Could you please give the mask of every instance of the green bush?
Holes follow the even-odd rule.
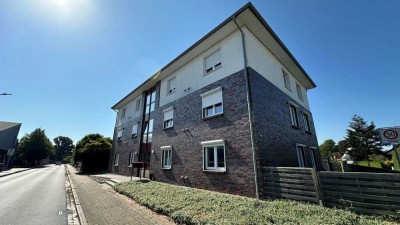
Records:
[[[399,162],[398,164],[397,158],[395,154],[395,152],[393,152],[392,155],[393,155],[392,157],[395,170],[400,171]],[[398,149],[397,147],[397,151],[399,154],[400,156],[400,146]]]
[[[381,163],[381,161],[358,161],[357,160],[356,165],[368,167],[381,168],[382,168]]]
[[[131,198],[137,202],[155,211],[155,212],[169,216],[173,221],[179,224],[255,224],[308,224],[306,225],[333,224],[349,225],[360,224],[364,225],[373,224],[396,224],[378,217],[358,215],[352,212],[343,210],[327,208],[311,204],[292,201],[285,201],[281,200],[273,201],[257,201],[256,199],[202,190],[182,187],[156,182],[124,182],[116,185],[115,190]]]
[[[73,159],[75,163],[81,160],[81,172],[86,173],[96,172],[103,171],[107,170],[109,157],[112,148],[111,139],[103,136],[99,134],[89,134],[84,137],[79,141],[75,147],[73,155]]]
[[[72,156],[65,156],[67,157],[63,158],[62,163],[65,164],[70,164],[71,160],[72,160]]]

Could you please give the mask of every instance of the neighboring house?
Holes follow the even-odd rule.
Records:
[[[18,135],[21,125],[21,123],[6,122],[0,121],[0,163],[3,168],[8,169],[6,168],[11,168],[13,159],[13,156],[18,146],[18,141],[17,139]],[[1,167],[0,170],[2,169]]]
[[[131,161],[146,162],[146,171],[157,181],[255,197],[256,185],[261,178],[261,168],[266,166],[279,167],[321,167],[316,134],[307,96],[307,90],[314,88],[315,84],[252,5],[248,3],[150,78],[143,83],[112,107],[117,112],[112,154],[110,158],[110,172],[129,175]]]

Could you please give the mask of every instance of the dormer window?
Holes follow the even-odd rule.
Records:
[[[210,55],[206,57],[205,56],[204,63],[205,73],[206,75],[222,67],[220,50],[219,48],[218,50],[214,52]]]

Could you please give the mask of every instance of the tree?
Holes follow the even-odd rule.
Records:
[[[74,152],[73,158],[75,163],[79,161],[82,161],[81,171],[85,173],[90,172],[100,171],[107,170],[108,166],[108,162],[112,146],[112,140],[99,134],[89,134],[84,137],[79,141],[77,143]]]
[[[322,157],[326,157],[331,153],[335,151],[335,142],[331,139],[327,139],[329,140],[325,140],[319,147],[320,151]]]
[[[374,123],[372,122],[368,125],[366,121],[360,116],[354,115],[347,131],[347,135],[346,139],[352,149],[351,153],[352,157],[356,160],[368,160],[369,155],[374,154],[382,154],[379,139],[379,133],[376,129]]]
[[[55,144],[54,146],[56,159],[57,161],[61,161],[67,156],[71,156],[73,152],[74,146],[73,141],[68,137],[63,136],[59,136],[53,139],[53,140]]]
[[[347,140],[342,140],[337,143],[337,148],[338,152],[343,153],[348,150],[348,149],[350,146],[350,145]]]
[[[33,131],[33,132],[29,134],[25,134],[21,139],[19,143],[18,152],[16,155],[17,160],[28,166],[37,165],[39,160],[45,159],[52,154],[54,154],[53,146],[50,140],[46,135],[44,129],[38,128]]]

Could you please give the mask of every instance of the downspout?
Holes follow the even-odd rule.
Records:
[[[251,104],[250,91],[250,87],[247,68],[248,65],[247,60],[246,50],[245,39],[244,33],[238,24],[236,20],[235,16],[232,17],[233,21],[236,25],[241,34],[244,60],[244,73],[245,77],[246,89],[247,104],[250,128],[250,132],[251,144],[253,159],[254,178],[256,189],[256,198],[258,201],[259,197],[258,174],[256,163],[256,159],[254,139],[253,135],[252,116]]]

